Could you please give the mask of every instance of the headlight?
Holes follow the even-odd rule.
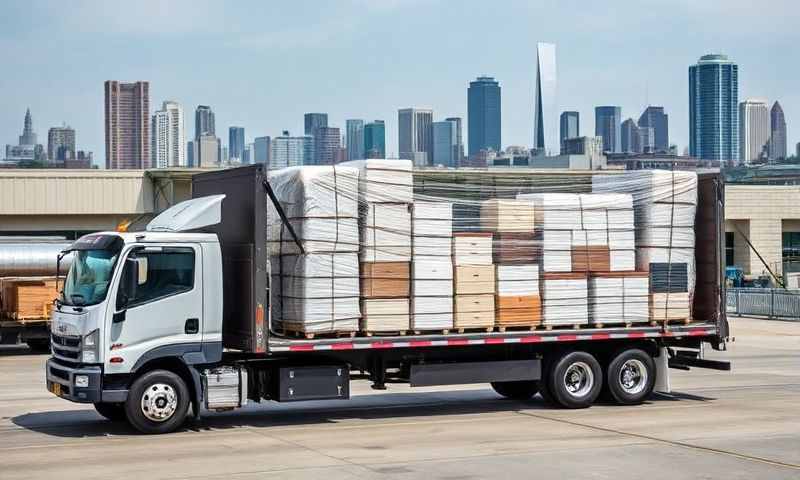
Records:
[[[81,388],[85,388],[89,386],[89,377],[86,375],[77,375],[74,377],[74,381],[75,387]]]
[[[82,363],[95,363],[98,361],[99,353],[99,330],[95,329],[84,337],[82,343]]]

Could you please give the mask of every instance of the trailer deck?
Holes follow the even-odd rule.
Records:
[[[604,340],[647,339],[663,338],[678,339],[686,337],[717,337],[719,333],[717,325],[712,322],[697,322],[686,325],[670,325],[665,329],[663,325],[625,328],[583,328],[579,330],[567,329],[524,331],[484,332],[442,335],[442,334],[403,336],[302,339],[291,339],[269,335],[269,352],[291,352],[405,348],[472,346],[477,345],[515,344]]]

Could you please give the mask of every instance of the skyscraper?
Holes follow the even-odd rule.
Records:
[[[152,119],[152,135],[151,142],[152,166],[156,168],[179,167],[186,167],[188,164],[186,156],[186,144],[184,124],[184,115],[182,107],[176,101],[164,101],[161,110],[155,112]]]
[[[367,123],[364,127],[364,150],[365,158],[385,158],[386,154],[385,149],[385,123],[381,120],[374,120],[373,122]]]
[[[241,164],[248,163],[244,161],[245,140],[245,130],[243,127],[231,126],[229,129],[229,138],[228,149],[229,161],[234,162],[243,163]]]
[[[195,115],[195,139],[196,139],[203,135],[215,135],[215,118],[214,113],[210,106],[200,105],[196,108]]]
[[[407,108],[398,110],[398,140],[399,154],[400,158],[412,160],[416,166],[425,166],[430,165],[433,157],[432,118],[434,112],[430,109]]]
[[[638,126],[644,128],[653,128],[653,152],[664,153],[669,152],[668,115],[664,113],[664,107],[660,106],[648,106],[638,119]]]
[[[274,137],[270,143],[271,150],[268,168],[272,170],[293,166],[308,165],[312,164],[313,160],[313,138],[310,136],[291,137],[289,131],[284,131],[282,136]]]
[[[348,119],[346,122],[346,137],[347,159],[349,160],[364,159],[364,121],[360,119]]]
[[[150,167],[151,158],[150,147],[149,81],[139,81],[132,83],[126,83],[115,81],[105,81],[105,135],[106,169],[146,169]]]
[[[19,146],[30,145],[37,145],[37,137],[33,129],[33,124],[32,117],[30,113],[30,109],[27,109],[25,114],[23,132],[21,136],[19,136]]]
[[[535,96],[534,101],[534,119],[533,148],[541,152],[553,154],[560,149],[556,128],[558,115],[556,97],[557,85],[556,62],[556,45],[551,43],[538,43],[537,47]]]
[[[768,144],[770,137],[770,121],[769,110],[765,100],[753,99],[747,99],[739,104],[739,138],[740,142],[739,151],[741,163],[748,164],[752,162],[768,156]]]
[[[328,117],[327,113],[306,113],[304,116],[304,134],[307,135],[313,136],[316,128],[328,126]]]
[[[444,120],[446,121],[453,122],[456,130],[456,151],[454,160],[455,162],[454,166],[459,166],[463,160],[464,156],[463,132],[462,131],[462,121],[461,117],[449,117]]]
[[[706,160],[733,161],[739,157],[738,120],[737,110],[738,98],[738,66],[725,55],[712,54],[702,56],[696,65],[689,66],[689,96],[690,156]]]
[[[778,101],[775,101],[770,112],[770,121],[771,129],[769,147],[769,159],[773,161],[787,158],[787,128],[784,113],[781,106]]]
[[[336,127],[319,127],[315,129],[314,141],[315,163],[318,165],[331,165],[336,164],[341,142],[340,133],[340,129]]]
[[[69,160],[75,159],[76,151],[76,147],[75,130],[68,126],[54,127],[49,129],[48,134],[47,154],[49,162],[56,162],[60,163]]]
[[[470,82],[468,89],[468,128],[469,146],[468,151],[469,155],[474,155],[483,150],[491,149],[499,152],[501,148],[501,89],[498,82],[492,77],[482,76]]]
[[[621,153],[621,132],[620,128],[621,116],[621,108],[618,106],[599,106],[595,108],[595,136],[602,137],[603,141],[603,152],[617,153]]]
[[[621,152],[626,153],[637,153],[641,152],[641,148],[639,144],[639,134],[638,127],[632,118],[628,118],[621,125]]]
[[[458,140],[458,124],[456,121],[446,120],[445,121],[433,122],[432,126],[433,140],[433,158],[432,165],[437,166],[452,167],[456,167],[459,161],[458,156],[459,149]]]
[[[565,111],[561,113],[560,120],[560,145],[563,145],[563,140],[570,138],[575,138],[580,136],[580,127],[579,112],[575,111]]]
[[[264,136],[260,137],[256,137],[253,144],[254,146],[254,156],[253,160],[255,164],[264,164],[268,166],[271,147],[271,140],[269,136]]]

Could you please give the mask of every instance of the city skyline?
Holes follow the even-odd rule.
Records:
[[[83,148],[96,152],[96,162],[103,164],[102,82],[109,79],[150,81],[152,105],[168,98],[177,100],[189,112],[199,104],[211,104],[217,113],[218,133],[231,125],[244,125],[251,136],[276,135],[284,129],[302,133],[302,113],[312,111],[329,112],[331,125],[344,127],[346,118],[386,118],[387,154],[398,156],[396,110],[408,105],[426,105],[447,116],[467,117],[463,92],[470,79],[485,72],[504,84],[502,131],[503,145],[531,145],[535,47],[539,40],[558,45],[559,111],[578,110],[584,119],[582,131],[593,132],[593,107],[604,104],[621,105],[623,118],[636,118],[649,104],[663,105],[670,114],[670,140],[682,149],[688,145],[688,113],[686,68],[703,54],[720,51],[735,59],[741,68],[740,98],[761,97],[780,100],[788,123],[787,143],[793,147],[800,138],[800,96],[792,86],[791,75],[779,75],[774,60],[798,34],[786,26],[797,20],[794,8],[773,8],[766,13],[742,3],[726,9],[720,4],[693,5],[668,3],[630,8],[630,15],[608,14],[607,9],[591,5],[576,13],[567,7],[504,3],[492,9],[475,2],[464,26],[447,33],[453,54],[445,58],[427,51],[423,46],[446,35],[434,32],[414,39],[409,33],[428,23],[414,14],[414,6],[392,1],[385,5],[344,4],[319,8],[302,24],[288,20],[301,18],[302,5],[288,7],[281,15],[288,27],[265,33],[261,22],[269,9],[255,4],[191,9],[179,2],[160,10],[152,4],[135,13],[120,7],[77,3],[73,9],[36,1],[28,7],[10,4],[3,20],[2,55],[9,65],[25,58],[12,74],[0,80],[3,90],[15,94],[3,96],[0,123],[0,143],[16,144],[20,116],[31,107],[40,137],[51,127],[67,123],[77,131]],[[194,76],[197,66],[211,58],[226,64],[214,69],[220,72],[246,68],[254,51],[260,54],[266,69],[288,55],[295,59],[280,76],[269,76],[265,86],[251,77]],[[599,62],[600,54],[636,39],[672,38],[679,27],[683,37],[673,39],[655,62],[650,50],[634,44],[625,54]],[[508,35],[481,40],[471,38],[477,19],[508,22]],[[730,29],[730,24],[745,18],[777,33],[756,38]],[[82,74],[61,79],[55,88],[35,72],[55,69],[81,68]],[[377,25],[394,16],[414,20],[376,40]],[[130,61],[96,63],[87,59],[104,57],[118,45]],[[347,65],[362,63],[365,55],[381,61],[354,77]],[[431,23],[453,12],[433,2],[426,6]],[[234,32],[220,31],[221,18],[245,18]],[[336,14],[354,23],[335,27],[325,20]],[[523,26],[540,17],[552,18],[533,32]],[[325,78],[307,72],[317,60],[326,72]],[[35,31],[22,27],[21,18],[38,18]],[[435,67],[436,77],[416,75],[420,69]],[[566,21],[587,28],[567,30],[556,27]],[[75,32],[88,22],[93,26],[85,33]],[[324,34],[334,29],[342,33],[330,39]],[[187,138],[194,136],[187,117]],[[660,22],[641,22],[648,18],[668,19]],[[176,59],[171,53],[177,49],[185,53]],[[61,58],[52,58],[55,44]],[[165,41],[172,44],[170,49],[161,49]],[[35,39],[48,37],[46,44]],[[172,31],[165,25],[177,23]]]

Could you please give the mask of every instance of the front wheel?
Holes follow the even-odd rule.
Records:
[[[547,393],[557,405],[566,408],[575,409],[589,407],[597,398],[600,393],[603,382],[602,370],[597,360],[589,353],[581,351],[572,351],[564,354],[555,360],[547,373]]]
[[[123,403],[95,403],[94,406],[97,412],[102,416],[108,420],[116,422],[127,420],[125,406]]]
[[[180,427],[185,421],[189,405],[189,391],[183,379],[174,373],[166,370],[154,370],[143,375],[134,382],[131,388],[125,405],[125,409],[129,422],[142,433],[151,434],[169,433]]]
[[[624,405],[633,405],[642,403],[652,392],[654,388],[656,372],[655,363],[652,357],[641,349],[626,349],[617,354],[608,365],[606,379],[608,392],[616,403]]]
[[[517,400],[527,400],[534,396],[539,391],[538,381],[533,380],[529,381],[519,381],[497,382],[492,382],[491,385],[495,392],[506,398]]]

